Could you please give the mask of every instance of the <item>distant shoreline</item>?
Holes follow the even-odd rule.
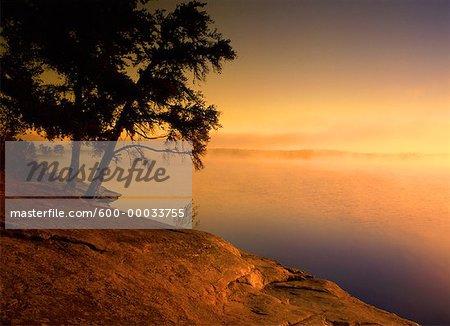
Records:
[[[421,153],[415,152],[393,153],[380,153],[358,152],[335,150],[304,149],[298,150],[277,150],[255,149],[222,148],[221,148],[208,148],[208,154],[222,154],[246,156],[253,156],[257,155],[282,157],[287,158],[301,158],[308,159],[313,158],[336,157],[363,158],[364,159],[420,159],[425,158],[446,159],[450,159],[450,153]]]

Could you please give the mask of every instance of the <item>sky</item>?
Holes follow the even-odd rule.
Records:
[[[283,1],[267,0],[211,0],[206,8],[214,20],[219,31],[228,38],[239,56],[236,60],[225,64],[222,74],[209,76],[206,82],[199,85],[209,103],[216,104],[222,113],[221,120],[223,128],[213,134],[211,147],[266,149],[332,149],[363,152],[380,152],[384,153],[413,152],[433,153],[450,152],[450,1],[432,0],[379,1],[365,0],[352,1],[346,0]],[[170,7],[174,2],[159,0],[159,4]]]
[[[204,94],[208,104],[215,104],[220,111],[222,128],[212,134],[211,148],[277,149],[282,150],[313,149],[328,149],[358,152],[387,153],[450,153],[450,0],[209,0],[205,9],[215,21],[215,26],[231,43],[238,56],[235,61],[225,63],[222,73],[209,75],[206,81],[196,85]],[[174,9],[177,0],[155,0],[151,6],[169,9]]]

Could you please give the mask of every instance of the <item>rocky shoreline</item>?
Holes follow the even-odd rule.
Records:
[[[219,237],[201,231],[185,230],[1,230],[1,324],[23,325],[98,324],[124,325],[160,324],[211,325],[225,324],[240,325],[418,325],[412,322],[364,303],[348,294],[331,281],[316,278],[300,270],[283,267],[275,261],[255,256],[241,251]]]

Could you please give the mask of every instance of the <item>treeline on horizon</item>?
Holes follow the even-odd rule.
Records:
[[[283,159],[301,159],[306,160],[322,158],[344,158],[367,159],[400,159],[404,160],[429,158],[440,159],[450,159],[450,154],[442,153],[431,154],[417,153],[367,153],[346,151],[334,150],[314,150],[310,149],[298,150],[274,150],[252,149],[220,148],[212,148],[208,150],[208,156],[219,156],[250,157],[280,158]]]

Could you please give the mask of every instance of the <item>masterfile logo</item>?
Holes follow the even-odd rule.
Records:
[[[5,180],[6,208],[9,213],[6,217],[7,228],[155,228],[154,223],[149,225],[147,221],[158,222],[156,228],[177,227],[192,227],[192,166],[191,151],[192,145],[188,142],[134,142],[130,141],[118,142],[34,142],[18,141],[6,143],[5,168]],[[54,215],[47,212],[59,212]]]

